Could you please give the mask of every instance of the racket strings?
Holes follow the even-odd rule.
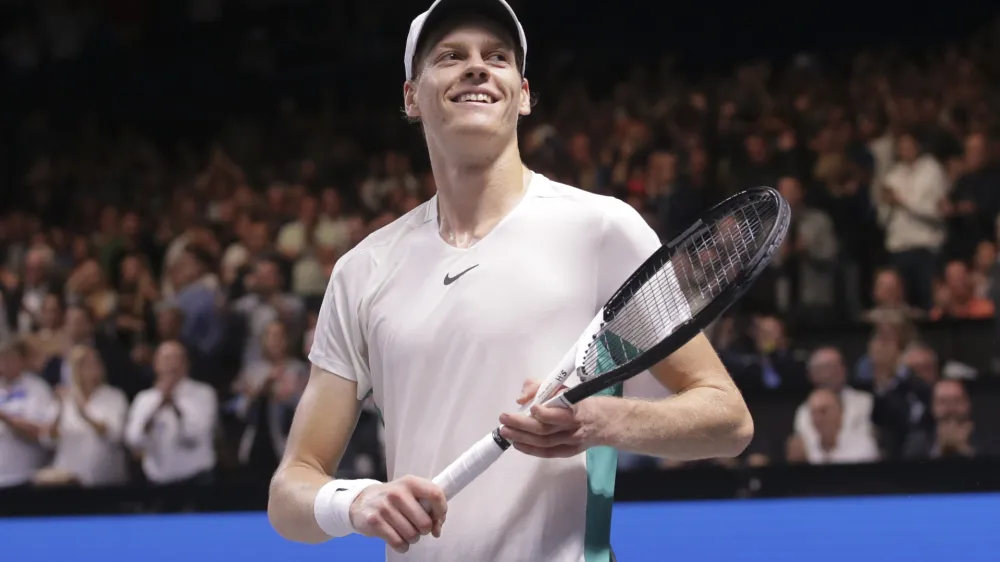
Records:
[[[778,219],[778,207],[770,197],[761,197],[720,213],[719,218],[705,225],[658,262],[649,264],[639,275],[641,280],[632,291],[622,297],[624,303],[611,321],[606,324],[586,353],[584,363],[586,378],[592,378],[626,364],[668,337],[679,326],[694,316],[721,294],[753,263],[770,231]]]

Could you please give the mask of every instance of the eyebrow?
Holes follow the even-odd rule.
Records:
[[[501,40],[487,40],[482,43],[482,47],[484,51],[502,50],[512,52],[514,52],[514,48],[506,42]],[[444,42],[437,45],[433,50],[435,52],[439,52],[443,50],[464,50],[468,48],[468,44],[461,42]]]

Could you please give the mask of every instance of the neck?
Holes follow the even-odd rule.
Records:
[[[439,228],[443,236],[460,242],[464,240],[472,241],[483,237],[518,203],[525,191],[530,172],[522,163],[516,143],[511,144],[494,158],[475,162],[462,161],[441,151],[430,151],[431,163],[437,188]]]

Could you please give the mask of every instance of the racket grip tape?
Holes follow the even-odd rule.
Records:
[[[431,481],[443,489],[446,499],[450,500],[484,472],[499,458],[510,444],[499,436],[499,428],[492,433],[487,435],[477,442]],[[422,500],[422,505],[429,512],[429,505]]]

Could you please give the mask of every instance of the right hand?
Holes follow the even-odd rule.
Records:
[[[436,538],[440,536],[447,509],[447,501],[441,488],[428,480],[413,476],[405,476],[391,482],[369,486],[355,499],[350,508],[350,519],[357,532],[364,536],[381,538],[397,552],[404,553],[424,535],[431,534]],[[430,507],[430,513],[421,506],[422,501]]]

